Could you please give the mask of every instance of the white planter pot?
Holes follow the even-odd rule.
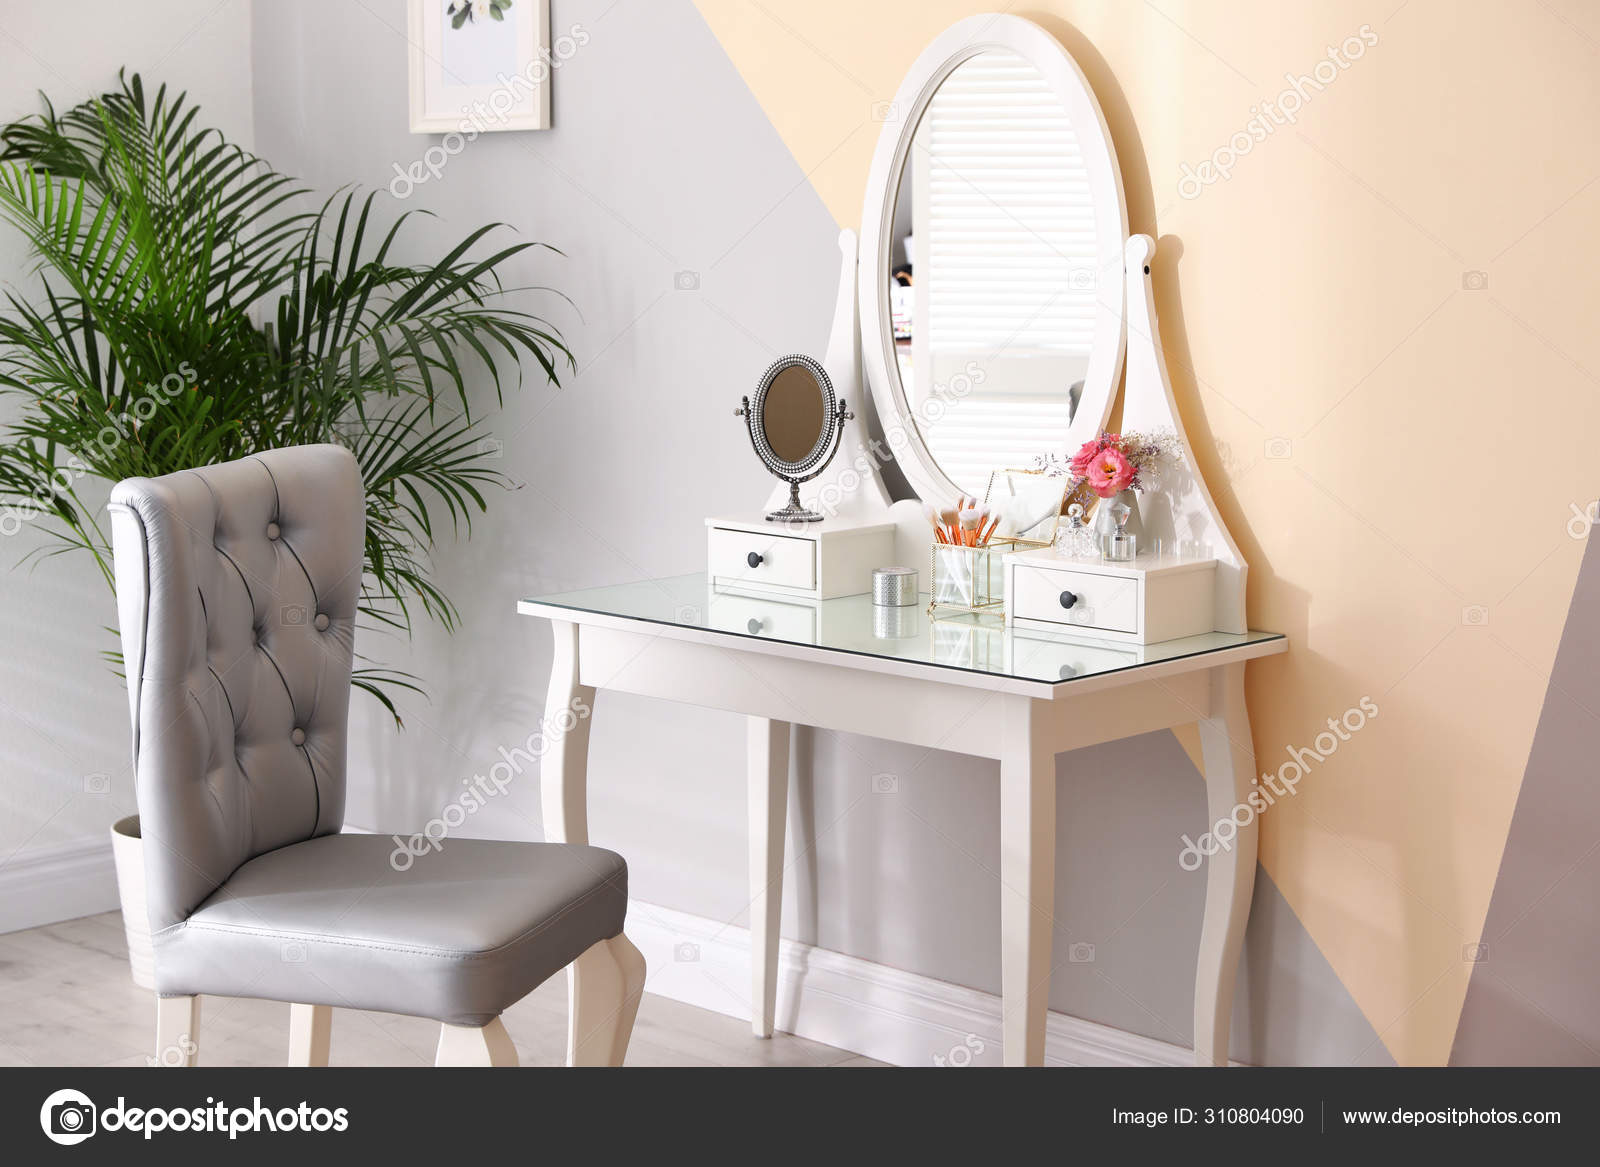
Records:
[[[153,951],[146,902],[143,848],[138,815],[118,819],[111,827],[112,846],[121,908],[133,980],[136,985],[153,991],[155,987],[153,971]]]

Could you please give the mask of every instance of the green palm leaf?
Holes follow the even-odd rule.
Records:
[[[488,245],[510,229],[497,223],[474,230],[433,263],[403,261],[410,211],[381,226],[375,195],[346,190],[307,210],[305,188],[205,125],[185,94],[147,88],[136,73],[120,79],[120,88],[59,114],[46,99],[42,113],[0,127],[0,217],[27,239],[41,277],[38,297],[7,292],[0,306],[0,391],[22,398],[20,415],[0,439],[0,507],[51,537],[38,553],[88,552],[110,583],[110,548],[97,511],[78,495],[81,483],[158,475],[282,446],[329,441],[347,445],[360,460],[367,491],[366,569],[360,608],[368,626],[410,632],[417,616],[454,628],[459,614],[430,576],[438,541],[465,533],[504,479],[489,463],[472,400],[472,385],[485,377],[501,401],[508,379],[519,385],[527,360],[552,383],[576,365],[556,326],[519,304],[550,289],[507,286],[500,275],[544,246],[527,240]],[[398,718],[394,695],[420,689],[416,679],[376,666],[359,669],[355,682]]]

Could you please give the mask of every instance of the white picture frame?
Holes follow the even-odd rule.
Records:
[[[488,11],[488,4],[454,28],[451,8],[472,0],[409,0],[408,27],[409,55],[409,125],[415,135],[550,129],[551,54],[549,0],[512,0],[501,8],[498,21]]]

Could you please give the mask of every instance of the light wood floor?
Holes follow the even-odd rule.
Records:
[[[154,1037],[154,996],[131,982],[120,915],[113,912],[0,936],[0,1065],[144,1065]],[[832,1047],[781,1034],[768,1041],[751,1037],[748,1022],[645,994],[627,1058],[628,1066],[867,1066],[879,1064]],[[282,1065],[286,1056],[288,1005],[269,1002],[206,997],[203,1002],[199,1061],[203,1065]],[[335,1065],[405,1066],[431,1064],[439,1030],[434,1022],[385,1014],[336,1009],[330,1061]],[[523,1065],[562,1065],[565,1039],[565,977],[557,976],[503,1015]]]

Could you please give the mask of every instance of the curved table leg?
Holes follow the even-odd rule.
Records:
[[[1248,824],[1239,826],[1230,846],[1209,856],[1203,922],[1198,956],[1194,1010],[1194,1046],[1197,1065],[1228,1065],[1230,1025],[1236,973],[1252,901],[1257,862],[1258,824],[1253,813]],[[1244,663],[1216,667],[1210,671],[1211,717],[1199,723],[1207,790],[1208,830],[1215,832],[1220,821],[1234,819],[1235,807],[1247,805],[1255,770],[1254,750],[1244,692]]]
[[[588,750],[595,689],[580,683],[578,667],[578,625],[553,620],[554,652],[542,730],[547,748],[541,767],[541,801],[546,842],[588,843],[586,795]]]
[[[595,690],[579,682],[577,624],[553,620],[554,652],[542,730],[548,748],[541,764],[541,803],[546,841],[587,844],[587,760]],[[580,1033],[576,966],[567,967],[568,989],[569,1052],[578,1048]]]

